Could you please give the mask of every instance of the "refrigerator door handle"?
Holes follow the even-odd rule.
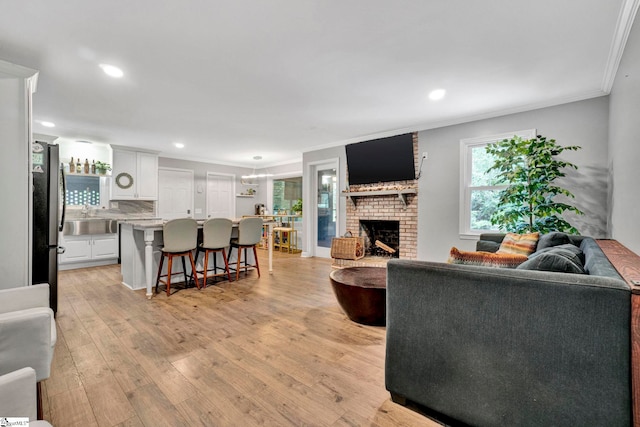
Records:
[[[62,189],[60,196],[62,200],[62,212],[60,222],[58,226],[59,231],[62,232],[64,227],[66,211],[66,178],[64,170],[64,166],[65,165],[61,164],[60,169],[60,173]]]
[[[57,250],[57,254],[64,254],[66,252],[66,248],[62,246],[58,246]]]

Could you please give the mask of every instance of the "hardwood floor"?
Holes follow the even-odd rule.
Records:
[[[57,427],[88,426],[300,426],[438,426],[435,422],[414,411],[393,403],[384,387],[385,328],[359,325],[348,320],[337,304],[329,283],[330,260],[302,257],[298,255],[274,254],[274,274],[267,273],[266,253],[261,251],[262,278],[252,271],[238,282],[221,282],[200,291],[193,289],[181,290],[169,297],[162,293],[147,301],[144,291],[130,291],[121,284],[119,265],[60,272],[59,287],[58,336],[51,377],[42,383],[44,417]]]

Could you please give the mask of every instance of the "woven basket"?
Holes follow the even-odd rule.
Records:
[[[331,257],[337,259],[341,259],[356,260],[364,257],[364,237],[340,237],[338,238],[333,238],[331,248]]]

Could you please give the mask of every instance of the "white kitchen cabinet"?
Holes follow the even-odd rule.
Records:
[[[112,145],[113,151],[113,159],[112,176],[114,181],[111,186],[111,200],[157,200],[158,194],[158,152],[152,152],[135,151]]]
[[[60,269],[69,269],[100,265],[113,264],[117,263],[118,251],[118,234],[112,234],[85,235],[73,236],[65,236],[61,237],[60,246],[65,247],[65,252],[59,255],[59,261]]]

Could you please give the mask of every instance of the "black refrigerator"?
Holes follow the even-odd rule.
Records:
[[[64,170],[59,161],[59,146],[37,141],[32,144],[33,200],[33,224],[32,231],[33,235],[32,250],[32,284],[49,283],[50,287],[50,306],[55,314],[57,311],[58,255],[64,249],[59,247],[59,234],[62,230],[64,224],[65,204],[65,189]]]

